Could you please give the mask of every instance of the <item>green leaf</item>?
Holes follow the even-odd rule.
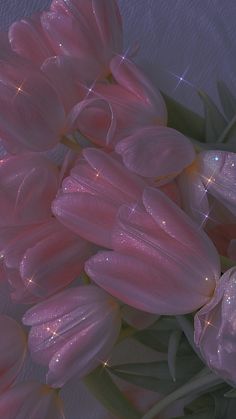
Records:
[[[204,142],[205,141],[204,136],[204,119],[200,116],[187,108],[167,95],[163,92],[161,92],[164,98],[167,107],[168,115],[168,126],[173,128],[179,131],[185,135],[195,139],[199,141]]]
[[[234,388],[232,388],[232,389],[225,393],[224,396],[224,397],[229,398],[236,398],[236,389]]]
[[[217,84],[218,92],[222,106],[224,112],[229,121],[235,116],[236,112],[236,98],[231,92],[227,86],[223,81],[219,81]]]
[[[143,344],[159,352],[168,352],[168,346],[170,335],[174,329],[172,328],[168,330],[162,330],[162,328],[158,329],[158,322],[155,329],[147,329],[137,332],[133,337]],[[186,355],[192,352],[192,350],[186,339],[182,339],[178,350],[178,354]],[[177,330],[180,330],[179,326],[177,326]]]
[[[160,352],[167,352],[168,348],[168,344],[170,332],[165,330],[148,329],[137,332],[134,336],[135,338],[136,339],[140,342],[149,347]]]
[[[200,397],[198,397],[186,406],[184,410],[186,414],[190,414],[203,411],[207,408],[209,409],[210,408],[214,411],[215,404],[214,399],[211,394],[207,394]]]
[[[176,317],[163,316],[156,320],[158,321],[151,326],[156,330],[167,330],[171,331],[176,330],[181,330],[181,329],[178,323],[175,318]]]
[[[201,91],[198,92],[200,97],[203,102],[205,115],[205,138],[206,142],[217,142],[218,138],[219,138],[226,127],[227,126],[227,122],[225,118],[211,99],[205,92]]]
[[[109,374],[107,370],[104,366],[99,366],[83,380],[89,389],[102,404],[113,414],[123,419],[140,419],[142,415],[134,408],[124,396],[115,384]]]
[[[137,363],[125,364],[113,366],[109,368],[111,373],[131,383],[139,386],[143,388],[158,392],[165,394],[173,391],[202,369],[202,363],[196,356],[180,357],[176,364],[176,382],[173,382],[169,372],[168,363],[166,362]]]
[[[181,416],[179,417],[174,418],[176,419],[215,419],[214,411],[210,410],[211,409],[207,409],[201,412],[195,413],[188,415]],[[221,418],[223,419],[223,417]]]

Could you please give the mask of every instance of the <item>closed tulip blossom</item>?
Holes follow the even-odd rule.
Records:
[[[209,301],[214,291],[215,286],[220,274],[220,267],[219,258],[215,248],[205,233],[199,230],[198,226],[178,207],[166,196],[160,191],[150,188],[145,188],[143,195],[143,205],[125,205],[121,206],[113,232],[112,243],[114,251],[101,251],[86,262],[85,269],[93,281],[117,298],[129,305],[141,310],[151,313],[171,315],[188,313],[198,309]]]
[[[209,367],[231,385],[235,387],[236,383],[236,373],[234,367],[236,352],[235,332],[236,316],[235,302],[236,298],[236,270],[233,268],[225,272],[218,283],[213,298],[195,314],[195,341],[198,346],[205,361]]]
[[[101,363],[106,361],[109,354],[119,334],[121,323],[119,306],[112,297],[96,286],[90,285],[68,289],[58,294],[35,306],[26,312],[23,318],[24,324],[31,326],[31,330],[29,334],[29,348],[33,359],[40,364],[48,366],[47,380],[48,384],[54,387],[61,387],[71,378],[75,375],[79,377],[85,376]]]
[[[41,15],[39,12],[30,18],[25,18],[19,21],[14,22],[10,27],[8,35],[9,39],[12,49],[20,55],[31,61],[40,67],[43,62],[48,58],[55,55],[55,53],[52,48],[42,28],[40,19]]]
[[[200,152],[197,158],[193,165],[186,169],[179,177],[179,186],[185,211],[200,224],[203,225],[209,219],[213,218],[216,224],[222,224],[222,216],[227,220],[226,224],[236,217],[236,185],[235,181],[236,171],[236,153],[216,150]],[[212,211],[214,215],[211,217]]]
[[[37,223],[41,222],[51,217],[51,212],[50,205],[57,192],[59,173],[57,168],[52,162],[42,155],[28,152],[17,156],[6,156],[0,160],[0,198],[1,202],[0,211],[0,226],[4,227],[9,226]]]
[[[110,149],[113,149],[118,141],[130,135],[142,127],[153,125],[166,125],[167,121],[167,112],[164,100],[159,92],[151,83],[141,70],[131,61],[125,57],[118,55],[110,61],[110,70],[115,81],[111,83],[99,82],[95,84],[89,90],[87,96],[91,101],[97,98],[97,102],[92,103],[88,102],[88,106],[82,111],[78,105],[75,106],[70,114],[68,124],[72,127],[80,129],[82,133],[94,142]],[[107,102],[110,106],[105,106],[103,101]]]
[[[56,198],[52,205],[52,210],[58,220],[75,233],[88,240],[105,247],[111,247],[111,232],[114,224],[117,211],[121,204],[136,201],[141,197],[145,182],[139,177],[129,172],[125,167],[117,158],[97,149],[89,148],[83,150],[83,157],[79,159],[71,171],[70,176],[64,179],[62,186],[63,193]]]
[[[14,383],[22,367],[24,360],[26,352],[27,342],[26,335],[20,325],[13,319],[9,317],[4,315],[0,315],[0,331],[1,335],[0,350],[0,394],[10,386]]]
[[[132,135],[120,141],[116,146],[116,152],[120,154],[126,167],[131,171],[141,176],[154,179],[160,182],[167,182],[177,176],[183,169],[191,164],[195,158],[195,152],[192,144],[186,137],[179,132],[171,128],[161,126],[157,127],[152,126],[150,127],[145,127],[139,130]]]
[[[65,419],[62,402],[55,390],[46,385],[36,382],[30,382],[19,383],[14,387],[4,392],[0,397],[0,416],[5,419],[27,419],[25,418],[34,419]]]
[[[6,228],[1,230],[0,246],[5,272],[5,277],[8,281],[11,287],[11,296],[14,301],[25,303],[30,303],[38,301],[55,293],[65,287],[81,274],[83,269],[85,260],[91,255],[91,247],[87,242],[65,228],[54,219],[41,224],[36,224],[15,228],[16,227]]]
[[[0,117],[0,136],[4,146],[7,151],[12,154],[16,154],[26,150],[37,151],[45,151],[54,147],[59,141],[64,132],[64,110],[56,92],[45,75],[28,61],[24,59],[8,49],[4,49],[0,53],[0,106],[1,110]]]
[[[122,52],[122,27],[120,14],[115,0],[89,0],[85,2],[84,0],[53,0],[49,11],[42,13],[41,22],[44,31],[56,55],[67,55],[79,58],[83,72],[89,74],[91,81],[99,77],[108,75],[109,71],[109,63],[114,54]]]

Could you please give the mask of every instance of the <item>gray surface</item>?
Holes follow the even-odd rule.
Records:
[[[159,87],[168,92],[174,97],[196,110],[201,110],[200,102],[195,92],[195,88],[202,88],[216,98],[216,83],[217,79],[223,79],[228,83],[232,90],[236,92],[236,49],[235,34],[236,0],[119,0],[125,28],[125,36],[126,48],[136,42],[140,43],[140,49],[136,59]],[[94,402],[90,400],[89,396],[81,385],[74,380],[71,384],[66,386],[64,390],[68,419],[105,419],[104,413],[98,411]],[[6,29],[10,23],[24,15],[30,15],[32,11],[42,9],[49,4],[49,0],[0,0],[0,23],[1,29]],[[0,312],[10,313],[19,317],[23,308],[12,307],[2,289],[0,296]],[[41,374],[37,368],[28,362],[23,374],[24,377],[39,377]],[[185,77],[189,83],[182,83],[176,88],[178,80],[171,72],[180,76],[187,70]]]

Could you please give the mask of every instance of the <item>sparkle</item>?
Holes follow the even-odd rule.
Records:
[[[214,160],[217,161],[219,160],[219,157],[215,156],[217,157],[214,157]]]
[[[210,323],[212,322],[208,320],[204,320],[204,322],[206,326],[206,327],[210,327],[208,326],[216,328],[216,326],[212,323]]]
[[[164,219],[162,222],[162,225],[166,225],[166,221]]]
[[[178,88],[181,83],[184,83],[192,87],[194,87],[194,85],[187,80],[186,81],[185,77],[188,71],[190,66],[188,66],[181,75],[178,75],[173,72],[169,71],[167,72],[169,73],[175,77],[177,79],[178,79],[177,85],[175,86],[174,91]]]
[[[25,83],[25,80],[23,80],[23,81],[20,85],[16,86],[13,86],[16,91],[15,95],[13,97],[12,102],[14,102],[14,101],[19,94],[28,94],[22,89],[24,88],[22,88]]]
[[[233,163],[232,162],[231,167],[234,167],[236,165]]]
[[[85,100],[86,100],[91,93],[96,94],[96,90],[95,92],[94,88],[97,82],[98,78],[96,78],[90,86],[84,85],[86,84],[80,83],[80,84],[87,92],[84,98],[82,99]]]

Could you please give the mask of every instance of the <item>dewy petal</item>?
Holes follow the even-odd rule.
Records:
[[[9,156],[0,160],[0,196],[1,200],[0,217],[0,225],[11,225],[37,223],[51,217],[51,202],[56,194],[58,186],[58,177],[59,175],[57,167],[45,157],[41,155],[30,153],[26,153],[19,156]]]
[[[209,203],[206,189],[199,174],[190,168],[183,171],[183,173],[178,176],[177,180],[181,197],[182,207],[187,214],[194,220],[195,220],[201,228],[207,221],[210,211]]]
[[[105,179],[114,188],[118,191],[122,191],[123,194],[126,194],[128,199],[133,200],[137,200],[141,195],[142,191],[145,186],[145,182],[137,176],[133,175],[125,167],[113,158],[108,154],[100,150],[93,148],[86,148],[83,152],[84,156],[90,165],[97,173],[99,178],[101,177]]]
[[[33,359],[42,364],[49,364],[48,381],[56,387],[61,386],[74,375],[84,376],[102,362],[106,361],[107,357],[117,338],[119,333],[121,323],[119,309],[119,305],[107,294],[99,288],[92,285],[68,289],[61,293],[35,306],[26,313],[23,319],[24,323],[33,326],[30,332],[29,339],[29,345]]]
[[[26,351],[26,336],[23,330],[17,322],[13,319],[4,315],[0,315],[0,333],[2,337],[0,345],[0,393],[8,387],[14,382],[16,378],[19,373],[23,363]]]
[[[191,164],[195,157],[195,154],[193,146],[187,138],[176,130],[166,127],[158,126],[156,127],[144,127],[132,135],[119,142],[116,146],[116,152],[122,155],[123,161],[128,169],[144,177],[152,177],[154,178],[173,175],[175,176],[183,170],[187,166]]]
[[[89,87],[90,78],[87,72],[82,73],[81,68],[80,61],[74,57],[62,56],[56,56],[48,58],[41,67],[42,71],[47,75],[58,94],[64,107],[67,114],[72,108],[76,104],[86,97],[88,91],[87,84]]]
[[[108,51],[111,55],[122,51],[123,44],[122,27],[122,21],[117,4],[115,0],[110,0],[108,3],[107,0],[92,0],[92,6],[94,15],[101,38]]]
[[[68,0],[65,2],[62,0],[52,1],[50,12],[42,13],[41,22],[48,39],[57,55],[67,55],[79,58],[84,71],[88,71],[92,75],[92,79],[99,77],[108,75],[109,69],[109,61],[115,53],[121,52],[122,44],[122,33],[121,20],[118,8],[114,0],[107,2],[103,0],[76,1]]]
[[[0,62],[0,104],[1,108],[0,123],[0,133],[3,144],[7,151],[14,154],[26,149],[37,151],[45,151],[55,146],[58,142],[64,128],[64,111],[57,94],[46,76],[27,61],[13,53]]]
[[[235,183],[236,175],[236,153],[216,150],[218,151],[209,151],[201,152],[198,157],[199,173],[201,177],[205,187],[215,198],[222,202],[224,206],[228,208],[236,216],[236,181]]]
[[[162,125],[166,125],[167,121],[167,112],[165,103],[161,95],[158,90],[154,88],[154,87],[136,65],[126,58],[118,55],[111,60],[110,67],[112,73],[117,82],[126,89],[135,95],[141,101],[148,106],[152,106],[155,110],[156,115],[155,118],[158,123]]]
[[[33,419],[65,419],[63,411],[62,403],[56,391],[45,385],[35,382],[23,382],[25,383],[20,383],[2,394],[0,398],[0,416],[5,419],[24,419],[28,418]]]
[[[37,297],[44,298],[49,296],[62,289],[80,275],[84,265],[85,260],[89,258],[91,252],[89,244],[82,239],[74,235],[70,232],[63,228],[58,228],[57,232],[51,236],[40,241],[33,247],[28,249],[25,253],[20,265],[20,271],[21,277],[28,291]]]
[[[236,375],[233,367],[236,353],[235,334],[236,313],[235,309],[236,293],[236,272],[234,267],[224,274],[218,283],[212,300],[195,315],[195,342],[199,347],[203,357],[209,367],[231,385],[236,386]]]
[[[20,55],[30,60],[35,64],[40,66],[44,60],[45,60],[50,56],[55,55],[50,45],[45,36],[41,26],[40,19],[40,14],[36,14],[31,18],[25,18],[19,21],[15,22],[10,26],[8,35],[12,49]]]
[[[215,278],[219,278],[220,266],[219,256],[213,244],[206,234],[176,205],[170,200],[159,190],[151,188],[145,188],[143,195],[143,200],[146,210],[150,214],[161,229],[178,242],[193,249],[205,265],[211,268],[214,273]]]
[[[95,283],[120,300],[131,306],[149,313],[172,315],[188,313],[195,310],[209,300],[209,298],[193,291],[191,286],[192,284],[189,278],[191,274],[191,269],[184,279],[184,272],[181,277],[172,272],[171,277],[168,269],[163,271],[163,266],[157,267],[149,264],[137,257],[129,256],[115,252],[100,252],[88,260],[85,265],[86,272]]]
[[[111,146],[110,144],[113,138],[116,127],[116,119],[114,115],[113,110],[108,101],[102,98],[95,97],[90,99],[86,99],[74,106],[68,116],[67,121],[66,127],[68,132],[72,132],[76,129],[78,129],[86,136],[90,139],[96,144],[101,145],[99,146],[110,148]]]
[[[53,203],[52,210],[57,219],[73,232],[90,241],[102,246],[107,247],[111,247],[111,230],[114,223],[116,208],[112,203],[107,200],[106,201],[98,196],[93,196],[87,193],[70,193],[59,196]]]

